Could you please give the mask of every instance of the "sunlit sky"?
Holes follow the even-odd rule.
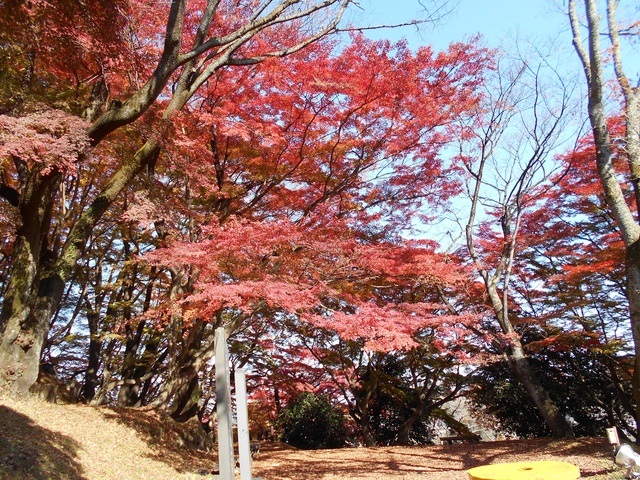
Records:
[[[503,40],[507,42],[516,38],[539,42],[555,41],[560,37],[565,37],[570,42],[567,17],[562,13],[566,0],[531,0],[519,2],[512,0],[440,0],[451,13],[445,16],[434,25],[425,23],[418,32],[414,26],[390,30],[379,30],[367,34],[375,38],[389,38],[395,40],[406,37],[412,47],[428,44],[439,50],[444,49],[450,42],[463,41],[478,33],[482,35],[489,46],[497,47]],[[355,20],[365,25],[396,24],[406,22],[415,18],[424,18],[424,10],[418,0],[364,0],[360,2],[362,10]],[[429,8],[433,8],[434,0],[425,0],[421,1]]]

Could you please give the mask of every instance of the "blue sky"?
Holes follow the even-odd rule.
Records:
[[[376,38],[389,38],[395,40],[406,36],[412,47],[429,44],[439,50],[444,49],[451,42],[462,41],[477,33],[482,34],[489,46],[497,47],[504,38],[509,43],[509,39],[514,37],[533,39],[537,42],[545,42],[556,39],[560,36],[570,42],[567,17],[562,14],[564,0],[530,0],[526,1],[502,0],[449,0],[449,5],[454,10],[434,26],[424,25],[421,32],[417,32],[415,27],[369,32],[368,36]],[[425,17],[418,0],[365,0],[360,2],[363,10],[354,21],[366,25],[392,24],[405,22],[415,18]],[[428,4],[429,0],[422,2]]]

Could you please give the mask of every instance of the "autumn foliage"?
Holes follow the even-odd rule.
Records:
[[[474,237],[475,253],[428,239],[428,233],[469,191],[470,179],[481,181],[472,156],[480,132],[492,130],[492,111],[509,111],[505,103],[495,102],[487,85],[498,70],[496,53],[471,43],[455,43],[439,53],[428,47],[410,49],[406,42],[374,41],[355,30],[334,36],[350,1],[115,1],[79,2],[1,2],[0,11],[0,226],[3,232],[0,262],[0,383],[12,392],[27,393],[38,377],[38,363],[51,363],[58,371],[56,379],[87,402],[128,406],[152,405],[179,420],[209,416],[215,403],[212,366],[214,329],[225,327],[235,365],[248,367],[250,392],[261,435],[269,435],[281,413],[301,398],[319,395],[350,418],[347,426],[366,444],[429,442],[437,424],[462,429],[444,407],[466,393],[471,371],[506,356],[517,342],[529,354],[583,350],[616,356],[628,346],[615,329],[625,307],[621,267],[623,247],[600,194],[596,171],[589,166],[594,142],[586,136],[576,148],[552,160],[561,168],[518,196],[518,235],[496,227],[511,222],[495,200],[487,200]],[[509,258],[510,285],[492,290],[481,284],[482,266],[497,271]],[[516,327],[500,329],[496,295],[505,299],[504,308]],[[626,389],[624,366],[612,362],[609,370],[620,375],[620,390]]]

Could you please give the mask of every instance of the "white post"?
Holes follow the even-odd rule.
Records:
[[[238,440],[238,449],[240,465],[240,474],[241,480],[252,480],[251,465],[251,459],[250,440],[247,403],[246,384],[246,374],[244,369],[236,369],[235,374],[236,402],[237,416]]]
[[[219,476],[220,480],[235,480],[235,463],[233,445],[232,408],[232,403],[230,383],[229,357],[224,327],[216,328],[215,337],[215,360],[216,374],[217,420],[218,424],[217,431],[218,448]]]
[[[609,440],[609,442],[614,448],[618,448],[620,446],[620,442],[616,427],[606,428],[607,435]]]

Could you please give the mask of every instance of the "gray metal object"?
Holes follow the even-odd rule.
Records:
[[[624,444],[616,451],[615,462],[616,464],[627,468],[626,477],[631,479],[640,478],[640,455],[633,450],[629,445]]]

